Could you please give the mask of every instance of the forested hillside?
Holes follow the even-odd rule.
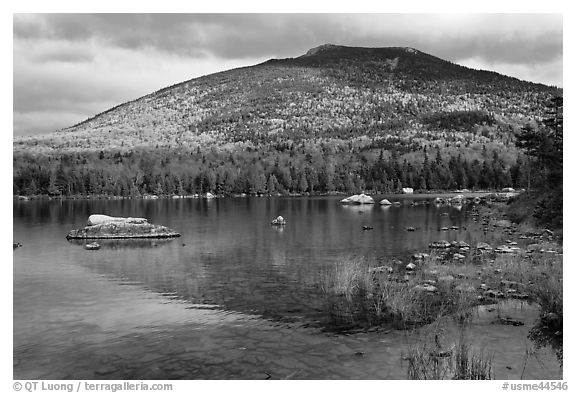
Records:
[[[181,195],[210,191],[222,194],[247,193],[358,191],[392,192],[405,186],[427,191],[432,189],[526,187],[530,180],[526,157],[515,146],[516,135],[527,124],[538,128],[550,98],[562,94],[561,89],[522,81],[495,73],[468,69],[410,48],[355,48],[325,45],[297,58],[273,60],[258,65],[205,76],[178,84],[116,107],[72,127],[47,135],[14,139],[14,195],[112,195],[135,196],[144,194]]]

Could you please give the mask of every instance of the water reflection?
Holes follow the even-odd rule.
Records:
[[[83,247],[95,241],[100,245],[102,249],[113,249],[117,250],[122,249],[145,248],[162,247],[174,241],[174,238],[168,238],[164,239],[95,239],[68,239],[67,241],[72,244]],[[181,246],[186,246],[183,242]]]
[[[319,285],[321,272],[346,255],[363,255],[383,263],[391,257],[408,260],[413,252],[426,250],[429,243],[439,240],[462,240],[470,244],[484,235],[469,219],[466,205],[461,211],[452,207],[415,203],[404,197],[402,206],[382,207],[367,205],[348,206],[339,204],[337,198],[254,198],[203,200],[144,200],[37,202],[15,205],[15,240],[19,233],[27,232],[28,243],[47,241],[46,233],[41,228],[51,225],[50,235],[54,237],[49,247],[55,258],[67,260],[99,275],[112,278],[119,277],[159,293],[173,293],[175,298],[198,304],[217,304],[226,309],[261,315],[277,320],[292,319],[296,316],[320,323],[330,323],[330,316]],[[89,214],[102,213],[119,216],[146,217],[151,222],[169,226],[183,235],[178,239],[155,240],[135,239],[98,241],[102,246],[101,251],[88,253],[80,247],[70,250],[61,238],[72,227],[84,224]],[[279,215],[285,217],[287,226],[270,226],[270,221]],[[69,245],[84,246],[84,241],[72,241]],[[458,230],[440,231],[445,227],[458,226]],[[419,228],[414,232],[406,232],[406,227]],[[371,231],[364,231],[362,227],[372,227]]]

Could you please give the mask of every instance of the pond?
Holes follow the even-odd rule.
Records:
[[[428,243],[438,240],[489,241],[499,235],[486,231],[470,216],[470,204],[458,208],[425,203],[435,196],[387,196],[390,201],[401,201],[401,206],[342,206],[335,197],[269,198],[222,198],[218,199],[14,201],[13,240],[24,245],[14,251],[14,379],[31,379],[406,379],[406,364],[401,360],[419,333],[389,329],[372,330],[355,333],[334,333],[320,282],[322,273],[338,260],[355,254],[383,264],[393,258],[408,261],[412,253],[427,250]],[[519,378],[548,379],[562,377],[553,353],[543,348],[537,357],[526,358],[526,349],[532,345],[526,335],[539,314],[535,306],[519,303],[510,307],[510,313],[521,312],[527,322],[525,326],[495,326],[482,319],[482,311],[470,331],[473,342],[494,353],[497,378],[515,379]],[[152,223],[168,226],[183,235],[171,240],[101,241],[102,249],[95,251],[84,250],[83,243],[65,240],[68,231],[84,226],[88,216],[96,213],[128,217],[146,217]],[[272,227],[269,222],[280,214],[288,221],[284,227]],[[440,230],[452,226],[458,229]]]

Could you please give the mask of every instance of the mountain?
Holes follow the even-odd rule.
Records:
[[[215,189],[216,171],[232,159],[253,167],[248,183],[269,181],[274,166],[301,169],[312,168],[317,172],[326,165],[350,174],[353,180],[341,179],[341,184],[328,188],[343,189],[357,188],[355,177],[361,177],[366,184],[366,165],[373,165],[377,159],[414,165],[408,171],[417,177],[401,183],[430,188],[422,168],[430,153],[437,161],[456,159],[483,164],[487,158],[498,161],[503,171],[518,163],[519,155],[514,145],[514,133],[529,120],[538,120],[545,116],[546,104],[551,97],[562,93],[558,88],[522,81],[493,72],[473,70],[441,59],[412,48],[363,48],[332,45],[322,45],[297,58],[273,59],[258,65],[226,71],[186,81],[120,105],[71,127],[48,135],[18,138],[14,139],[14,156],[26,162],[37,162],[49,156],[60,162],[60,171],[66,171],[71,159],[93,174],[103,161],[110,160],[110,165],[128,167],[149,174],[144,185],[136,175],[126,180],[120,189],[131,188],[144,192],[165,191],[164,180],[175,172],[182,184],[179,166],[188,166],[193,173],[194,182],[202,184],[201,189]],[[309,190],[316,176],[306,174],[304,181],[280,181],[274,188],[288,191]],[[142,168],[142,157],[151,155],[169,164],[172,171]],[[21,169],[19,164],[15,169],[15,193],[26,189]],[[236,179],[229,189],[250,191],[256,188],[236,184]],[[386,181],[401,182],[401,175],[389,174]],[[200,172],[209,174],[208,179],[196,180]],[[52,164],[51,178],[54,184],[56,167]],[[189,185],[187,193],[199,189]],[[91,161],[95,153],[100,161]]]

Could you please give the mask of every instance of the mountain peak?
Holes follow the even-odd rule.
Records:
[[[319,46],[312,48],[305,53],[302,57],[312,56],[317,54],[323,52],[343,47],[339,45],[329,44],[324,44]]]
[[[328,43],[310,49],[303,55],[299,57],[303,58],[331,52],[334,54],[347,55],[375,55],[380,54],[385,55],[395,53],[397,56],[403,52],[411,54],[418,54],[423,52],[411,47],[358,47],[338,45]]]

